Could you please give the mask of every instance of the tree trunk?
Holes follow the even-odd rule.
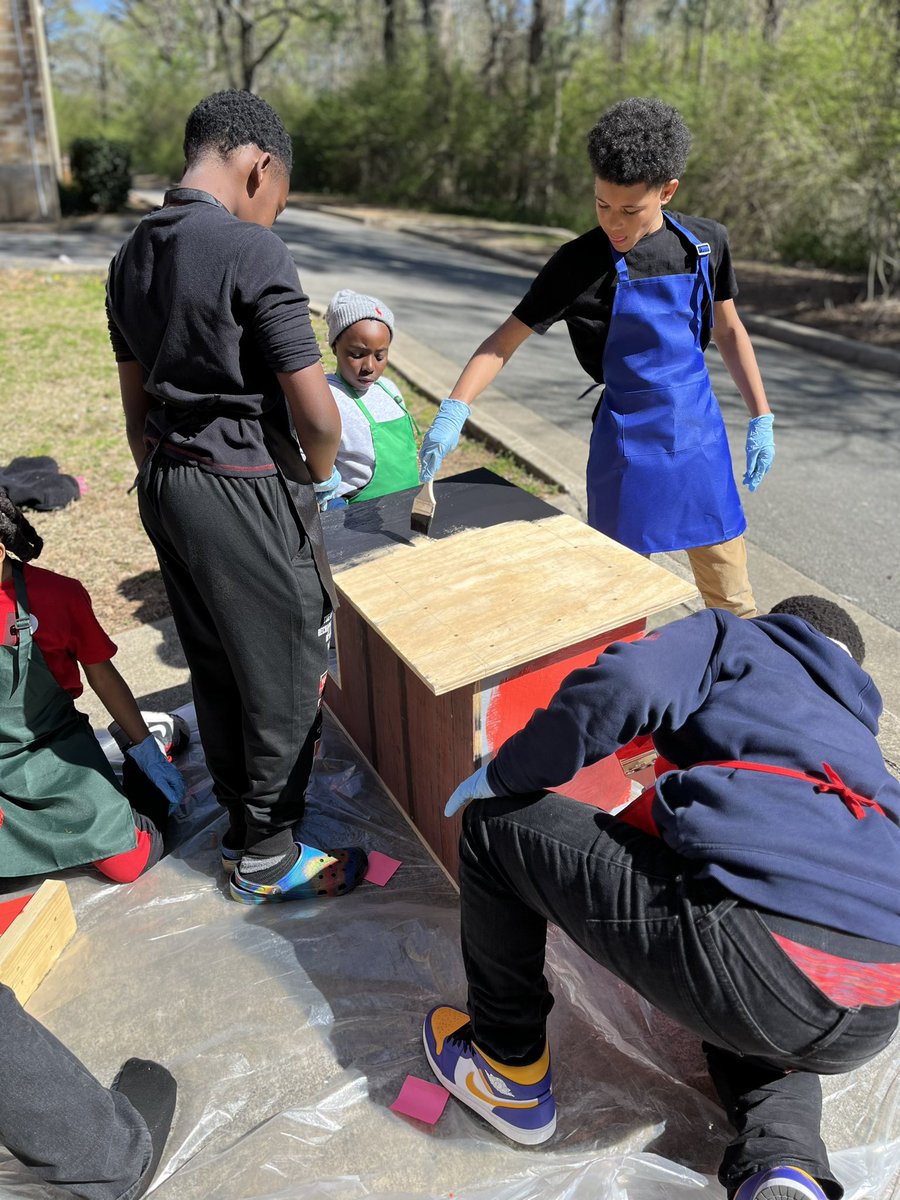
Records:
[[[763,9],[763,22],[762,33],[764,41],[770,45],[774,44],[778,36],[785,5],[785,0],[764,0]]]
[[[612,11],[612,58],[614,63],[619,66],[623,65],[625,60],[626,30],[626,23],[628,0],[614,0]]]
[[[396,32],[396,0],[383,0],[383,29],[382,38],[385,65],[392,66],[396,65],[397,59]]]
[[[697,80],[698,88],[702,89],[705,81],[707,62],[707,56],[710,21],[710,0],[700,0],[700,38],[697,63]]]

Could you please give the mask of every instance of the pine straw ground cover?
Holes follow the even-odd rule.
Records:
[[[91,594],[99,620],[112,635],[168,615],[168,607],[154,555],[139,520],[135,493],[127,494],[135,473],[125,439],[115,364],[106,333],[103,277],[92,274],[49,274],[44,271],[0,270],[0,429],[0,468],[17,456],[51,455],[63,472],[86,478],[87,494],[61,512],[28,514],[46,544],[39,565],[81,579]],[[545,498],[553,491],[521,470],[510,459],[464,437],[449,469],[453,473],[484,465]],[[432,420],[436,406],[398,379],[410,408],[423,430]],[[314,321],[321,346],[326,346],[324,322]],[[330,352],[323,358],[327,370],[334,366]]]

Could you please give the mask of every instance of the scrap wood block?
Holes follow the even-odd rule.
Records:
[[[66,884],[58,880],[46,880],[32,896],[8,901],[0,905],[0,981],[14,991],[20,1003],[25,1004],[76,931],[76,922]]]

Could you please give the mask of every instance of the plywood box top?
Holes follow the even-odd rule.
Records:
[[[531,522],[515,521],[485,529],[467,530],[441,540],[418,538],[412,544],[400,545],[377,558],[337,574],[336,583],[344,601],[352,605],[436,695],[487,678],[689,600],[697,595],[695,587],[569,516],[562,514]]]

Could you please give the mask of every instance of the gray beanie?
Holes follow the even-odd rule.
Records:
[[[350,289],[341,289],[331,299],[325,313],[329,345],[333,347],[340,334],[351,325],[362,320],[376,320],[385,324],[393,337],[394,329],[394,316],[389,308],[373,296],[358,293]]]

